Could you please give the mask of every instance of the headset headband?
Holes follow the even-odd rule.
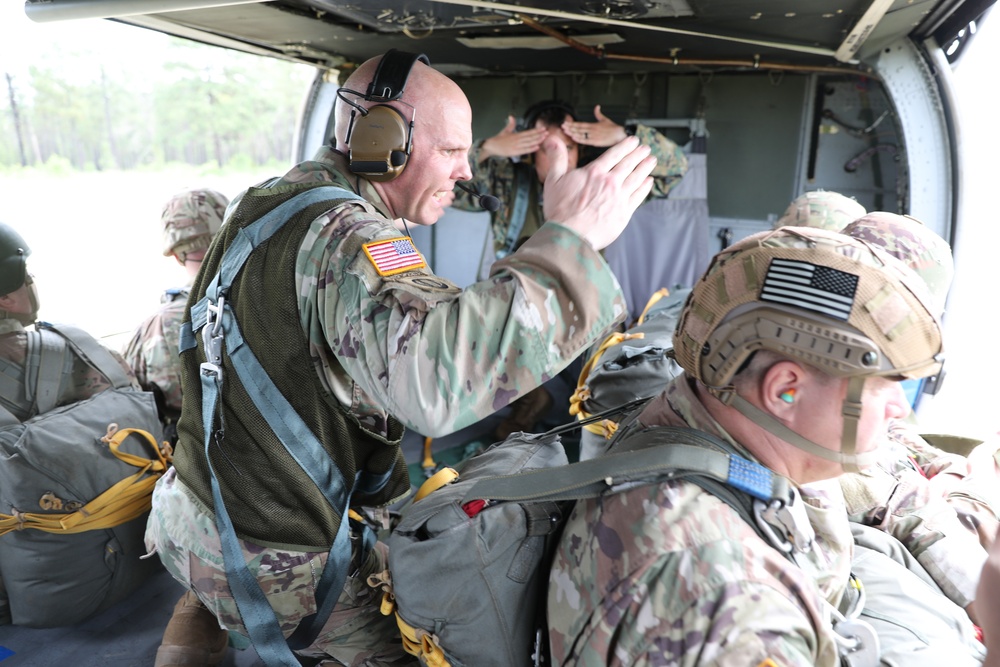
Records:
[[[377,101],[384,102],[398,100],[403,94],[407,80],[413,66],[418,60],[429,65],[429,58],[423,54],[417,54],[390,49],[383,57],[378,65],[372,81],[369,86],[365,96],[366,101]]]

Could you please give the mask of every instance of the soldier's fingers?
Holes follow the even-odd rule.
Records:
[[[651,156],[649,147],[644,145],[639,145],[624,155],[610,169],[610,173],[619,179],[623,183],[632,177],[633,181],[643,178],[648,175],[655,166],[656,162],[654,157],[651,166],[647,161]]]
[[[651,155],[646,158],[625,178],[622,188],[624,192],[628,194],[630,204],[636,207],[642,203],[649,194],[653,185],[653,179],[650,172],[656,167],[656,158]]]

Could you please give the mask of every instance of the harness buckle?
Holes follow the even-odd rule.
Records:
[[[809,552],[813,545],[815,534],[805,512],[804,504],[797,490],[791,486],[788,502],[775,497],[766,503],[760,500],[754,500],[754,515],[758,525],[769,537],[772,543],[783,552],[788,553],[793,549],[801,553]]]
[[[216,377],[220,385],[222,380],[222,352],[224,341],[224,335],[222,321],[225,305],[225,296],[219,296],[218,304],[208,303],[206,311],[206,322],[201,331],[202,340],[206,361],[200,365],[201,374]]]

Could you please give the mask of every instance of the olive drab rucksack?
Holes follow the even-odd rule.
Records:
[[[368,577],[370,585],[383,591],[382,612],[396,617],[405,650],[430,667],[513,667],[542,664],[547,659],[546,590],[552,551],[575,500],[613,493],[627,483],[655,484],[679,476],[690,480],[731,505],[757,532],[755,501],[785,520],[787,512],[802,512],[802,501],[786,479],[753,462],[740,458],[724,441],[693,429],[666,427],[621,430],[611,450],[595,459],[569,464],[557,432],[577,427],[573,425],[538,435],[518,433],[467,461],[459,472],[444,468],[422,486],[411,504],[402,509],[400,521],[386,540],[389,549],[388,570]],[[637,416],[642,401],[628,405]]]
[[[32,417],[22,422],[0,407],[0,580],[5,591],[6,622],[29,627],[50,627],[77,624],[124,598],[160,567],[157,559],[139,560],[145,552],[143,539],[153,486],[169,465],[169,451],[161,447],[162,433],[153,395],[133,388],[125,371],[109,351],[88,334],[76,328],[38,323],[35,331],[29,331],[28,380],[23,388],[33,401]],[[79,356],[111,381],[112,387],[85,400],[55,408],[67,354]],[[0,383],[12,380],[0,373]]]

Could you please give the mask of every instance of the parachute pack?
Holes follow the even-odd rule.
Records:
[[[152,394],[134,389],[121,365],[98,341],[77,328],[39,323],[29,335],[28,378],[36,416],[22,422],[0,407],[0,581],[7,594],[0,602],[4,622],[31,627],[51,627],[77,624],[124,598],[160,567],[156,559],[139,560],[145,552],[143,539],[153,486],[169,465],[169,452],[161,446],[161,427]],[[111,380],[113,387],[84,400],[55,408],[66,356],[71,351]]]
[[[624,332],[614,332],[599,345],[582,369],[576,390],[570,400],[570,413],[583,420],[593,415],[639,399],[652,397],[660,393],[672,378],[680,374],[682,370],[670,353],[673,347],[672,336],[690,289],[668,290],[664,288],[653,294],[636,324]],[[617,423],[609,418],[584,424],[581,436],[581,459],[594,458],[606,449],[617,428]]]
[[[595,459],[569,464],[557,431],[537,435],[517,433],[466,462],[460,473],[444,468],[423,485],[386,541],[389,548],[388,571],[369,576],[369,585],[383,590],[382,613],[395,614],[405,649],[427,665],[435,667],[508,667],[542,663],[547,647],[545,600],[551,554],[574,501],[614,492],[625,484],[653,484],[673,478],[686,478],[728,503],[757,531],[754,502],[764,503],[768,511],[781,513],[801,500],[785,479],[735,454],[727,442],[688,428],[657,427],[630,431],[625,427],[609,452]]]

